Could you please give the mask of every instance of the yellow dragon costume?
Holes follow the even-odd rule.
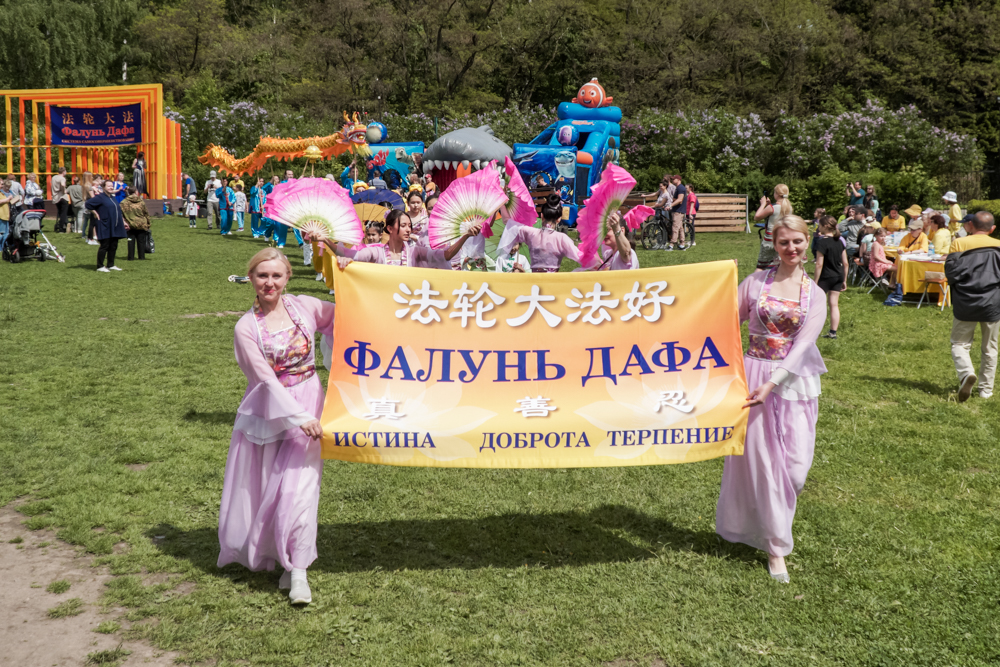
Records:
[[[344,111],[343,116],[345,123],[341,131],[325,137],[315,137],[291,139],[285,138],[262,137],[252,153],[241,159],[237,158],[222,147],[212,144],[208,146],[204,154],[198,158],[199,162],[237,175],[244,174],[252,174],[262,167],[270,157],[274,157],[280,160],[288,160],[302,156],[308,147],[316,146],[324,159],[349,152],[366,157],[372,155],[366,140],[366,125],[359,120],[359,116],[356,111],[351,119]]]

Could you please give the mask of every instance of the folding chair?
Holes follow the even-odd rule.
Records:
[[[929,288],[932,283],[938,285],[942,292],[940,311],[943,311],[944,307],[949,304],[950,290],[945,274],[940,272],[933,272],[929,271],[924,274],[922,281],[924,284],[924,290],[916,308],[919,309],[928,293]]]

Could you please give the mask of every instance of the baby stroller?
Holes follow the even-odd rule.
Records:
[[[41,222],[45,214],[44,209],[28,209],[22,211],[15,216],[6,244],[2,251],[2,258],[12,263],[16,263],[33,258],[42,261],[54,259],[64,263],[65,259],[41,231]],[[40,234],[44,242],[37,240]]]

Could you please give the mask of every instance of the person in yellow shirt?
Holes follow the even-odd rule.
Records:
[[[950,247],[950,253],[957,253],[976,248],[989,247],[1000,247],[1000,241],[990,236],[996,228],[992,215],[985,211],[981,211],[962,223],[969,235],[953,240]]]
[[[881,224],[889,233],[904,230],[906,225],[906,220],[899,214],[897,205],[891,205],[887,215],[883,217]]]
[[[957,201],[957,194],[953,191],[949,191],[944,194],[942,198],[948,207],[947,211],[950,219],[949,231],[953,234],[958,231],[962,217],[961,208]]]
[[[951,233],[947,227],[944,216],[935,213],[929,220],[927,235],[934,246],[935,253],[941,255],[948,254],[952,239]]]
[[[927,252],[929,241],[927,237],[923,232],[923,221],[919,218],[915,218],[909,222],[908,226],[910,233],[904,236],[900,241],[897,252],[900,254],[918,252]]]

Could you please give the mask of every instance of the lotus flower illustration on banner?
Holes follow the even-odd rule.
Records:
[[[335,182],[319,178],[289,179],[289,180],[276,186],[264,205],[265,216],[280,223],[296,228],[310,235],[322,235],[334,241],[352,244],[360,243],[364,235],[363,227],[349,195],[345,189]]]
[[[387,463],[402,463],[418,454],[442,461],[474,457],[477,449],[459,436],[474,430],[498,413],[483,408],[459,405],[463,391],[460,383],[422,382],[409,382],[373,378],[361,378],[357,386],[342,382],[331,383],[338,391],[345,407],[351,416],[370,422],[369,432],[386,431],[431,433],[435,448],[381,448],[377,450]],[[412,349],[406,348],[405,353],[409,364],[418,376],[422,370],[419,359]],[[449,428],[441,428],[441,424],[448,424]]]
[[[428,224],[428,240],[431,248],[445,248],[465,233],[469,228],[486,223],[508,200],[495,169],[483,169],[468,176],[453,181],[442,194],[432,212]]]
[[[723,402],[731,384],[738,378],[731,374],[718,374],[713,377],[707,369],[700,373],[697,385],[685,385],[681,378],[662,375],[619,377],[617,384],[606,380],[606,388],[611,400],[595,402],[578,409],[576,413],[598,428],[607,432],[620,431],[633,431],[698,427],[698,416],[707,414]],[[637,458],[652,448],[661,459],[682,461],[692,447],[692,443],[672,445],[657,444],[654,448],[652,440],[642,445],[623,446],[620,439],[613,445],[612,437],[607,437],[597,445],[595,455],[624,459]]]
[[[582,266],[587,267],[598,261],[598,249],[607,232],[607,221],[611,214],[619,209],[636,184],[636,180],[624,169],[610,163],[603,173],[600,182],[592,188],[592,195],[585,203],[585,207],[578,217],[578,226],[580,237],[579,246]]]

